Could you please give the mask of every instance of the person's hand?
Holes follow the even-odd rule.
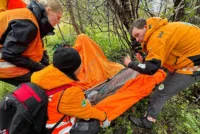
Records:
[[[131,61],[131,58],[128,54],[124,59],[124,63],[127,67],[128,65]]]
[[[136,53],[136,58],[139,62],[143,62],[143,58],[140,53]]]
[[[100,127],[105,128],[109,126],[110,126],[110,122],[107,118],[103,123],[102,121],[102,126]]]

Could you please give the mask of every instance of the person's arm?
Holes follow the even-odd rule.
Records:
[[[151,75],[155,74],[157,71],[163,64],[168,56],[170,52],[173,48],[175,46],[172,46],[166,45],[168,37],[166,34],[163,34],[161,38],[159,35],[159,31],[158,33],[154,34],[152,38],[153,39],[150,39],[147,45],[147,56],[145,58],[145,62],[141,63],[140,63],[136,61],[131,61],[130,57],[126,57],[124,61],[124,64],[130,68],[131,68],[137,71],[142,74],[146,74]]]
[[[131,61],[128,65],[128,67],[133,69],[137,71],[142,74],[146,74],[151,75],[155,74],[157,71],[161,66],[161,61],[157,59],[153,59],[151,60],[143,62],[145,63],[140,63],[135,61]]]
[[[22,53],[28,48],[30,43],[34,40],[37,34],[38,30],[38,29],[34,23],[32,21],[28,20],[14,20],[10,22],[7,29],[2,36],[3,41],[2,56],[3,59],[17,66],[29,69],[30,70],[35,71],[40,70],[45,67],[44,65],[34,61],[27,57],[22,56]]]
[[[92,106],[91,105],[89,102],[85,97],[84,93],[80,88],[76,87],[73,87],[66,89],[61,96],[59,101],[58,108],[57,108],[59,112],[70,116],[74,116],[79,118],[86,119],[92,118],[97,119],[101,121],[103,121],[107,119],[105,112],[101,111],[98,109]]]

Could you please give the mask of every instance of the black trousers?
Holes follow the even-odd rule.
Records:
[[[1,81],[11,84],[15,86],[17,86],[22,83],[29,82],[30,82],[31,78],[31,76],[33,72],[30,72],[24,75],[12,78],[0,78],[0,82]]]
[[[158,115],[161,111],[164,106],[164,105],[168,99],[169,99],[173,96],[177,94],[181,91],[185,89],[191,85],[192,84],[199,80],[200,80],[200,75],[194,76],[195,75],[190,75],[174,73],[169,73],[165,80],[159,85],[156,88],[150,97],[149,104],[147,112],[147,115],[156,119]]]

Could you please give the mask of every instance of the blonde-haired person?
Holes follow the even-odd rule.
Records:
[[[5,11],[0,13],[0,27],[1,25],[0,34],[0,80],[11,84],[16,86],[24,82],[28,82],[33,72],[38,71],[42,69],[49,64],[47,55],[44,49],[42,38],[47,35],[53,35],[54,26],[59,23],[62,16],[63,10],[61,5],[58,0],[39,0],[38,2],[34,1],[29,4],[27,8],[23,8]]]

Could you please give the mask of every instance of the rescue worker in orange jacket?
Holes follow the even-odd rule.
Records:
[[[53,65],[48,66],[42,70],[34,73],[33,74],[30,81],[36,84],[45,90],[49,90],[53,88],[60,87],[60,86],[68,84],[68,85],[72,85],[72,87],[66,89],[66,90],[58,92],[49,98],[48,111],[48,115],[49,119],[47,123],[46,127],[49,128],[53,127],[61,118],[64,114],[70,116],[74,116],[80,118],[87,119],[92,118],[97,119],[101,121],[107,120],[106,113],[95,108],[91,106],[89,102],[85,97],[85,95],[81,88],[77,87],[78,86],[73,86],[74,81],[76,81],[79,79],[75,76],[79,73],[81,63],[81,59],[79,53],[73,48],[67,48],[59,47],[55,52],[53,56]],[[66,118],[54,131],[53,134],[56,133],[66,133],[66,131],[69,131],[69,128],[67,127],[68,123]]]
[[[48,57],[46,51],[44,51],[44,46],[42,40],[44,36],[53,34],[54,26],[59,23],[63,11],[60,2],[57,0],[41,0],[38,2],[33,1],[29,4],[27,8],[23,8],[5,11],[0,13],[0,27],[1,25],[0,32],[0,80],[17,86],[21,83],[30,81],[30,77],[33,72],[43,69],[47,65],[49,64]]]
[[[152,128],[152,124],[156,121],[158,115],[161,111],[166,101],[170,98],[200,79],[200,28],[194,25],[188,23],[182,22],[169,22],[165,19],[158,18],[154,18],[144,19],[139,19],[135,20],[130,29],[130,33],[137,41],[141,43],[142,48],[146,55],[145,61],[141,63],[140,62],[132,61],[130,57],[126,57],[124,61],[125,65],[143,74],[153,75],[159,68],[163,66],[169,70],[168,76],[166,78],[156,89],[150,98],[147,113],[145,116],[140,119],[129,116],[130,121],[137,126],[147,128]]]

